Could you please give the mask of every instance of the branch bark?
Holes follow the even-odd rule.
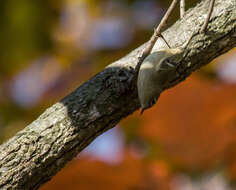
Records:
[[[62,100],[48,109],[36,120],[5,143],[0,146],[0,189],[36,189],[49,180],[69,161],[81,151],[94,139],[102,133],[115,126],[121,119],[126,117],[140,107],[137,95],[137,89],[132,89],[127,81],[132,77],[134,73],[130,71],[130,67],[134,68],[145,45],[142,45],[128,55],[112,64],[96,75]],[[169,88],[182,81],[194,71],[224,53],[236,46],[236,0],[216,0],[214,9],[206,33],[195,36],[183,54],[182,59],[175,60],[178,65],[176,72],[171,74],[168,83],[165,84],[165,88]],[[170,43],[172,47],[182,45],[190,36],[190,35],[199,31],[203,23],[208,10],[208,1],[203,1],[194,8],[186,12],[184,18],[178,21],[163,33]],[[152,52],[165,48],[165,43],[159,38],[154,47]]]

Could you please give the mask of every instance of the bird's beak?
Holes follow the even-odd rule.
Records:
[[[140,114],[141,116],[145,110],[145,108],[142,108]]]

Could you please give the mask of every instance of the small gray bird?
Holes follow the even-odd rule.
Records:
[[[143,113],[145,109],[147,109],[151,107],[155,104],[159,97],[163,89],[163,86],[169,77],[170,73],[171,75],[171,70],[175,71],[175,65],[168,63],[167,59],[174,55],[179,54],[182,52],[182,48],[175,48],[173,49],[167,49],[152,53],[144,60],[140,68],[138,75],[137,85],[138,89],[138,95],[141,106],[141,114]],[[164,60],[166,64],[162,65]]]

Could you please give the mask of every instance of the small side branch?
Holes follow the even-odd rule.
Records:
[[[210,3],[210,5],[208,11],[207,16],[203,25],[201,28],[200,32],[203,33],[205,32],[209,22],[209,20],[211,16],[213,9],[215,1],[216,0],[211,0]]]
[[[180,0],[180,18],[182,19],[185,13],[185,0]]]
[[[138,80],[137,79],[138,73],[141,65],[144,60],[150,53],[154,45],[157,40],[161,35],[161,33],[167,22],[169,17],[170,16],[179,0],[173,0],[165,15],[164,16],[161,21],[157,28],[155,30],[153,35],[149,41],[144,49],[142,54],[138,61],[137,66],[136,64],[135,70],[134,81]]]

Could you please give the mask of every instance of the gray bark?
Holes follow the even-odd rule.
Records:
[[[144,46],[143,45],[128,55],[112,64],[96,75],[62,100],[48,109],[36,120],[5,143],[0,146],[0,189],[36,189],[49,180],[75,156],[100,134],[115,126],[121,119],[126,117],[140,107],[137,97],[137,89],[133,89],[127,81],[131,78],[133,74],[130,70],[130,66],[135,67],[138,58]],[[214,9],[206,34],[200,34],[194,37],[189,46],[187,56],[182,60],[177,62],[178,66],[176,72],[170,75],[169,81],[165,85],[166,89],[182,81],[194,71],[222,54],[236,46],[236,0],[217,0]],[[185,42],[193,32],[197,32],[203,23],[209,5],[209,1],[203,1],[187,12],[184,17],[164,32],[164,36],[172,46],[179,46]],[[153,51],[157,51],[163,48],[164,45],[160,38],[155,45]]]

